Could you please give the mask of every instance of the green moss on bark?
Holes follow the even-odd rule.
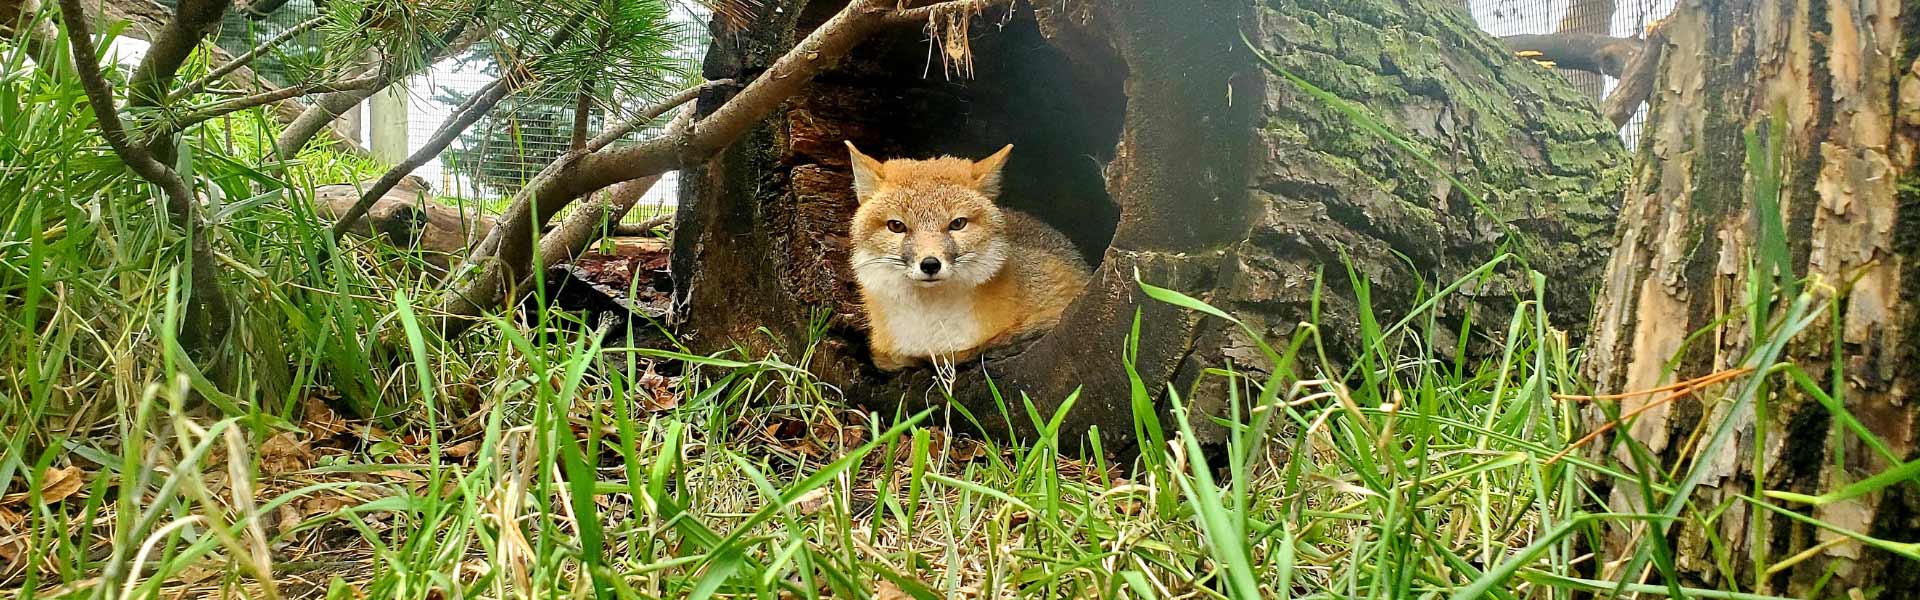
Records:
[[[1598,115],[1592,102],[1551,70],[1514,56],[1476,27],[1469,16],[1443,1],[1269,0],[1258,9],[1258,41],[1275,63],[1309,82],[1355,104],[1470,187],[1485,202],[1481,207],[1410,153],[1393,146],[1346,115],[1279,78],[1269,78],[1263,141],[1270,166],[1255,171],[1269,212],[1242,253],[1246,266],[1224,296],[1239,312],[1268,312],[1279,328],[1290,329],[1312,286],[1300,279],[1319,265],[1326,268],[1332,322],[1322,329],[1349,343],[1357,330],[1342,262],[1347,259],[1371,281],[1375,306],[1388,316],[1415,303],[1419,280],[1446,282],[1471,270],[1505,249],[1520,252],[1525,261],[1472,291],[1477,301],[1450,303],[1446,314],[1456,320],[1470,310],[1509,311],[1528,267],[1549,276],[1549,300],[1562,328],[1581,333],[1590,307],[1589,293],[1603,266],[1626,177],[1628,157],[1612,126]]]

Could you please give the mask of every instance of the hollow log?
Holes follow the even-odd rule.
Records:
[[[1471,271],[1505,249],[1525,254],[1528,267],[1546,274],[1561,327],[1582,332],[1610,236],[1624,177],[1625,154],[1612,128],[1575,89],[1482,33],[1454,3],[1435,0],[1272,0],[1268,1],[1038,0],[974,16],[968,36],[971,73],[952,74],[920,30],[877,35],[713,160],[684,173],[672,251],[677,323],[686,344],[708,351],[737,347],[798,357],[821,318],[828,326],[807,366],[850,397],[884,412],[955,403],[993,434],[1031,435],[1022,393],[1047,415],[1077,388],[1081,393],[1061,432],[1071,447],[1096,425],[1108,449],[1130,443],[1132,417],[1122,349],[1137,312],[1142,323],[1137,366],[1148,391],[1196,389],[1202,410],[1219,411],[1225,399],[1217,380],[1201,381],[1205,368],[1229,366],[1253,374],[1268,369],[1243,333],[1142,295],[1134,279],[1186,292],[1241,316],[1267,340],[1285,340],[1309,314],[1317,279],[1325,283],[1320,326],[1337,351],[1357,345],[1360,318],[1347,268],[1369,282],[1372,306],[1381,320],[1402,316],[1433,288]],[[1001,202],[1061,228],[1098,267],[1056,330],[1024,347],[1006,349],[945,378],[924,370],[884,376],[870,366],[846,245],[847,224],[855,205],[843,139],[878,157],[983,156],[1011,142]],[[705,77],[749,80],[842,4],[831,0],[769,0],[736,35],[717,23]],[[1348,116],[1263,68],[1242,35],[1285,69],[1360,106],[1478,192],[1481,204]],[[1441,306],[1441,336],[1454,335],[1468,316],[1505,321],[1527,279],[1517,267],[1497,272]],[[697,103],[703,115],[726,99],[718,91]],[[993,401],[988,379],[1009,402],[1004,415]]]

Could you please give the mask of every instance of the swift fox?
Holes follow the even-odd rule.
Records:
[[[923,161],[898,159],[881,162],[862,153],[848,141],[858,207],[851,226],[851,264],[858,281],[871,328],[871,348],[875,366],[890,372],[929,361],[954,362],[969,360],[983,351],[1052,328],[1089,278],[1089,269],[1065,235],[1032,217],[996,206],[1002,169],[1013,147],[1009,146],[978,162],[948,156]]]

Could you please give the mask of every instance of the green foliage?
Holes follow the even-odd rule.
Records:
[[[223,284],[242,306],[229,349],[199,364],[172,343],[181,306],[180,241],[145,186],[107,152],[72,79],[25,68],[20,51],[8,50],[0,77],[0,445],[0,506],[20,517],[0,542],[23,553],[0,577],[11,597],[146,597],[203,592],[265,598],[271,581],[283,596],[346,598],[819,598],[1008,596],[1066,598],[1568,598],[1613,590],[1645,595],[1757,599],[1759,594],[1588,578],[1581,538],[1603,523],[1670,524],[1675,535],[1697,534],[1720,508],[1689,505],[1703,464],[1670,476],[1576,453],[1553,460],[1575,440],[1576,356],[1550,322],[1536,275],[1503,330],[1454,332],[1497,339],[1497,359],[1444,363],[1435,313],[1504,254],[1457,281],[1431,281],[1416,307],[1385,323],[1363,315],[1364,369],[1328,359],[1320,323],[1305,322],[1289,340],[1268,340],[1230,313],[1180,291],[1139,282],[1144,296],[1237,325],[1258,349],[1261,363],[1207,370],[1193,388],[1149,389],[1136,373],[1128,398],[1069,398],[1051,415],[1015,398],[1040,435],[1023,443],[961,442],[923,416],[854,413],[807,370],[810,357],[691,354],[625,344],[652,325],[599,326],[544,306],[454,340],[421,327],[424,283],[380,247],[337,248],[304,200],[314,184],[371,177],[375,166],[319,147],[273,165],[271,120],[250,111],[197,128],[183,141],[228,271]],[[1886,459],[1888,447],[1779,352],[1824,307],[1805,293],[1785,298],[1728,397],[1738,407],[1756,404],[1768,382],[1799,386]],[[1920,467],[1901,466],[1815,496],[1763,491],[1741,501],[1900,555],[1920,555],[1914,544],[1875,538],[1768,503],[1833,503],[1900,484]],[[1062,437],[1064,411],[1087,401],[1125,401],[1135,408],[1139,458],[1113,465],[1103,439]],[[1637,485],[1648,497],[1649,514],[1587,514],[1598,481]],[[1188,412],[1200,382],[1228,390],[1225,416]],[[1137,320],[1116,366],[1132,371],[1142,333],[1167,324]],[[1202,448],[1193,432],[1203,418],[1227,427],[1225,448]],[[78,490],[54,487],[52,472],[70,467],[85,474]],[[1730,444],[1725,425],[1701,441],[1701,456]],[[1670,558],[1648,548],[1634,561],[1667,572]],[[367,339],[392,323],[402,333],[392,349]]]
[[[310,31],[253,60],[248,67],[267,82],[280,87],[321,80],[332,64],[325,34]],[[242,52],[272,38],[280,32],[321,14],[322,5],[313,0],[288,0],[284,5],[264,18],[255,17],[242,10],[230,11],[211,40],[232,53]],[[169,0],[162,3],[171,6],[178,0]]]
[[[534,84],[507,100],[468,130],[442,157],[448,165],[491,189],[511,194],[569,149],[580,94],[589,96],[588,131],[590,136],[622,121],[667,90],[677,89],[692,77],[683,62],[672,57],[673,41],[681,34],[680,25],[669,20],[664,2],[605,2],[588,8],[581,35],[570,38],[555,51],[537,53],[532,61],[516,55],[532,48],[546,48],[555,33],[572,21],[550,22],[541,27],[515,27],[505,48],[499,40],[483,41],[451,63],[458,69],[500,78],[504,65],[533,65]],[[453,107],[466,102],[473,94],[443,84],[434,93],[435,100]]]

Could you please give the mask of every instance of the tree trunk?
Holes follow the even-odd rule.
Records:
[[[1082,395],[1063,427],[1063,439],[1076,440],[1097,424],[1109,448],[1124,446],[1133,428],[1122,345],[1138,310],[1143,324],[1137,364],[1149,391],[1193,385],[1205,367],[1267,368],[1241,333],[1141,295],[1133,278],[1195,295],[1242,316],[1268,339],[1284,338],[1309,314],[1315,278],[1325,269],[1322,329],[1342,349],[1357,343],[1359,315],[1342,263],[1343,253],[1371,284],[1371,302],[1384,320],[1417,304],[1421,281],[1450,281],[1489,260],[1513,230],[1532,267],[1549,275],[1565,326],[1584,328],[1590,288],[1597,281],[1624,177],[1619,140],[1577,91],[1483,35],[1454,3],[1440,0],[1306,0],[1167,2],[1159,0],[1041,1],[975,17],[971,79],[943,77],[920,30],[876,36],[714,160],[685,174],[672,255],[681,333],[692,347],[801,355],[816,314],[830,325],[808,366],[825,381],[883,411],[944,403],[932,372],[884,376],[870,367],[846,246],[847,223],[855,206],[843,139],[878,157],[982,156],[1012,142],[1002,202],[1062,229],[1098,267],[1053,334],[960,370],[950,393],[992,433],[1032,433],[1019,394],[1026,393],[1047,414],[1078,387]],[[738,36],[716,36],[705,76],[749,79],[839,5],[831,0],[769,2]],[[1242,34],[1300,77],[1357,102],[1481,193],[1485,212],[1416,159],[1279,77],[1262,70]],[[1454,329],[1470,311],[1510,311],[1525,274],[1506,269],[1442,310]],[[1011,419],[1002,419],[980,371],[1009,399]],[[1199,400],[1216,410],[1225,394],[1202,387]],[[703,115],[724,98],[699,103]]]
[[[1756,127],[1765,136],[1770,115],[1784,117],[1784,181],[1779,204],[1793,273],[1831,287],[1832,319],[1821,318],[1786,349],[1786,356],[1832,394],[1903,462],[1916,456],[1915,385],[1904,371],[1920,360],[1920,208],[1913,165],[1920,132],[1920,21],[1903,0],[1696,0],[1684,3],[1665,24],[1670,43],[1661,64],[1641,152],[1592,332],[1589,368],[1602,393],[1638,390],[1733,367],[1756,346],[1749,310],[1753,260],[1764,253],[1755,193],[1760,174],[1750,172],[1743,132]],[[1802,597],[1908,597],[1920,582],[1912,563],[1837,535],[1760,509],[1734,496],[1761,489],[1813,494],[1832,491],[1897,465],[1847,431],[1828,409],[1790,384],[1780,383],[1765,395],[1764,423],[1750,408],[1731,415],[1724,397],[1695,394],[1648,411],[1625,430],[1671,469],[1706,469],[1690,504],[1703,513],[1725,507],[1706,527],[1686,527],[1673,555],[1687,583]],[[1866,496],[1814,508],[1786,505],[1837,527],[1899,542],[1920,541],[1920,486],[1904,482]],[[1601,564],[1612,570],[1643,539],[1625,525],[1609,531]],[[1691,438],[1725,420],[1734,419],[1733,435],[1718,456],[1698,456]],[[1639,492],[1621,483],[1610,492],[1615,510],[1641,510]],[[1810,549],[1812,557],[1768,575],[1767,568]],[[1643,397],[1622,400],[1621,413],[1647,405]],[[1757,440],[1764,440],[1764,456],[1751,456]]]

